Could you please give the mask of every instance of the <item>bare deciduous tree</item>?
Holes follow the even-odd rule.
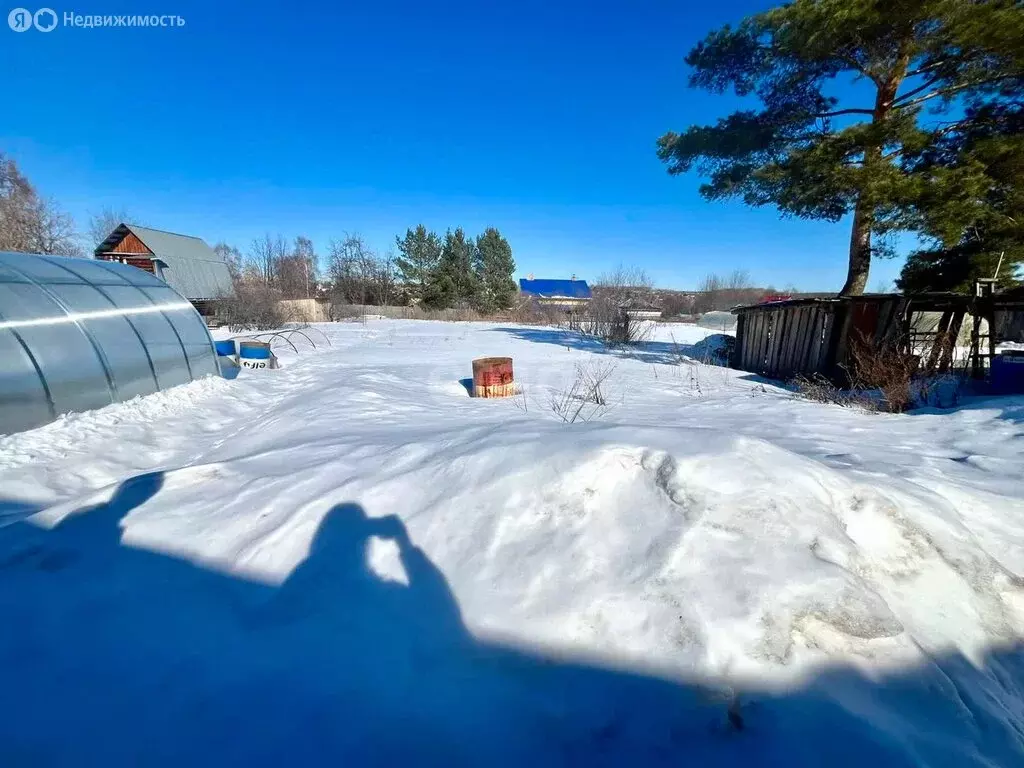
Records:
[[[268,233],[261,238],[253,240],[251,244],[245,269],[247,276],[267,286],[273,286],[277,277],[278,265],[288,254],[288,245],[281,235],[272,236]]]
[[[608,272],[602,273],[594,282],[594,293],[610,297],[617,305],[653,305],[653,295],[654,283],[644,269],[634,266],[626,267],[620,263],[616,268]]]
[[[397,275],[394,253],[390,249],[383,254],[377,254],[371,273],[371,289],[372,303],[378,306],[387,306],[393,303],[395,299]]]
[[[691,294],[673,291],[665,291],[660,298],[660,303],[663,318],[674,318],[684,315],[695,313],[696,297]]]
[[[73,219],[66,213],[60,210],[54,201],[40,197],[34,187],[20,171],[13,160],[0,152],[0,250],[6,250],[53,255],[79,256],[83,252],[77,240]]]
[[[142,225],[143,223],[129,214],[124,208],[114,208],[109,206],[102,208],[99,212],[90,214],[86,235],[89,239],[87,246],[91,251],[102,242],[121,224],[133,223]]]
[[[332,301],[336,304],[356,304],[384,306],[389,305],[394,298],[396,275],[393,256],[391,252],[381,255],[370,249],[359,234],[346,234],[341,241],[330,241],[328,268],[332,289]]]
[[[285,298],[310,298],[315,290],[317,275],[317,259],[312,241],[304,236],[297,236],[292,251],[279,256],[275,267],[275,283]]]
[[[244,257],[238,248],[230,245],[222,241],[215,244],[213,250],[218,256],[226,262],[233,282],[237,284],[242,280],[244,268]]]
[[[725,277],[715,274],[708,274],[702,280],[694,306],[694,311],[699,314],[714,311],[729,310],[739,305],[755,303],[763,298],[765,290],[754,287],[747,270],[737,269]]]

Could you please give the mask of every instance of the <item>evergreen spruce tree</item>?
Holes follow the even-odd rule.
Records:
[[[422,294],[422,305],[428,308],[439,310],[451,308],[455,305],[457,298],[457,289],[450,272],[440,265],[428,275]]]
[[[420,298],[424,298],[425,288],[430,274],[437,266],[440,259],[441,245],[438,235],[427,230],[421,223],[415,230],[409,228],[404,238],[396,237],[396,244],[400,254],[394,260],[401,279],[407,286],[412,286]]]
[[[478,294],[477,304],[484,311],[511,308],[515,297],[516,287],[512,277],[515,270],[515,264],[509,243],[496,228],[489,228],[476,240],[476,273],[480,288]]]
[[[457,304],[468,305],[473,303],[477,290],[477,281],[473,268],[475,245],[471,240],[467,240],[464,232],[460,227],[454,231],[448,230],[445,235],[438,264],[428,277],[424,291],[424,304],[434,309],[447,309]]]

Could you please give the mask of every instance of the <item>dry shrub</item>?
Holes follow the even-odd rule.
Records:
[[[235,286],[235,295],[222,301],[218,311],[220,316],[232,332],[263,330],[278,328],[289,320],[277,303],[281,300],[281,291],[263,284],[241,282]]]
[[[506,317],[511,321],[519,324],[536,325],[565,326],[572,316],[566,310],[550,306],[543,306],[536,302],[527,300],[520,302],[506,313],[498,313]]]
[[[834,382],[818,374],[809,377],[797,376],[792,383],[802,397],[817,402],[849,407],[857,406],[872,410],[877,410],[877,402],[861,393],[839,387]]]
[[[579,330],[583,334],[597,339],[609,346],[625,346],[641,344],[649,338],[653,327],[652,323],[633,317],[610,296],[594,296],[579,323]]]
[[[615,369],[615,364],[592,360],[586,364],[577,364],[574,381],[569,387],[561,391],[551,393],[550,408],[563,422],[571,424],[577,421],[589,421],[601,415],[608,406],[608,402],[604,385]]]
[[[849,363],[847,367],[852,389],[856,391],[875,390],[880,394],[880,409],[898,413],[903,412],[915,404],[914,381],[920,362],[919,356],[906,352],[907,346],[898,340],[874,344],[861,333],[857,338],[851,339]]]
[[[920,356],[907,351],[909,347],[897,338],[877,345],[861,334],[851,342],[848,365],[844,366],[848,380],[848,387],[841,387],[835,382],[823,376],[797,377],[793,382],[802,397],[819,402],[896,413],[900,413],[919,406],[953,407],[959,403],[965,372],[946,372],[938,374],[920,371]],[[942,359],[952,362],[956,346],[948,339],[938,339],[936,349],[941,348]]]

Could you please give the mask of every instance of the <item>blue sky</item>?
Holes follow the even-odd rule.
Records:
[[[837,291],[845,278],[848,225],[780,219],[774,210],[702,201],[696,177],[669,177],[654,153],[658,135],[713,119],[735,107],[735,100],[687,89],[684,55],[709,30],[770,5],[770,0],[552,2],[425,2],[405,0],[326,4],[148,1],[52,5],[57,14],[178,14],[187,20],[184,28],[90,29],[59,27],[51,33],[0,31],[0,70],[15,88],[0,126],[0,149],[11,154],[41,191],[55,198],[84,225],[88,214],[105,206],[123,207],[151,225],[242,247],[264,232],[310,236],[323,253],[330,238],[358,231],[376,248],[388,248],[395,235],[420,222],[438,230],[460,225],[472,233],[495,225],[510,239],[520,275],[594,277],[620,262],[644,267],[662,287],[691,288],[708,272],[747,268],[758,283]],[[899,261],[875,264],[869,286],[896,277]]]

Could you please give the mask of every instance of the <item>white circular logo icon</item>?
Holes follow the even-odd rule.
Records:
[[[9,12],[8,19],[9,28],[17,32],[25,32],[33,26],[33,15],[31,11],[23,8],[15,8]]]
[[[34,26],[41,32],[49,32],[54,30],[57,25],[57,17],[55,12],[49,8],[42,8],[35,12],[33,19]]]

